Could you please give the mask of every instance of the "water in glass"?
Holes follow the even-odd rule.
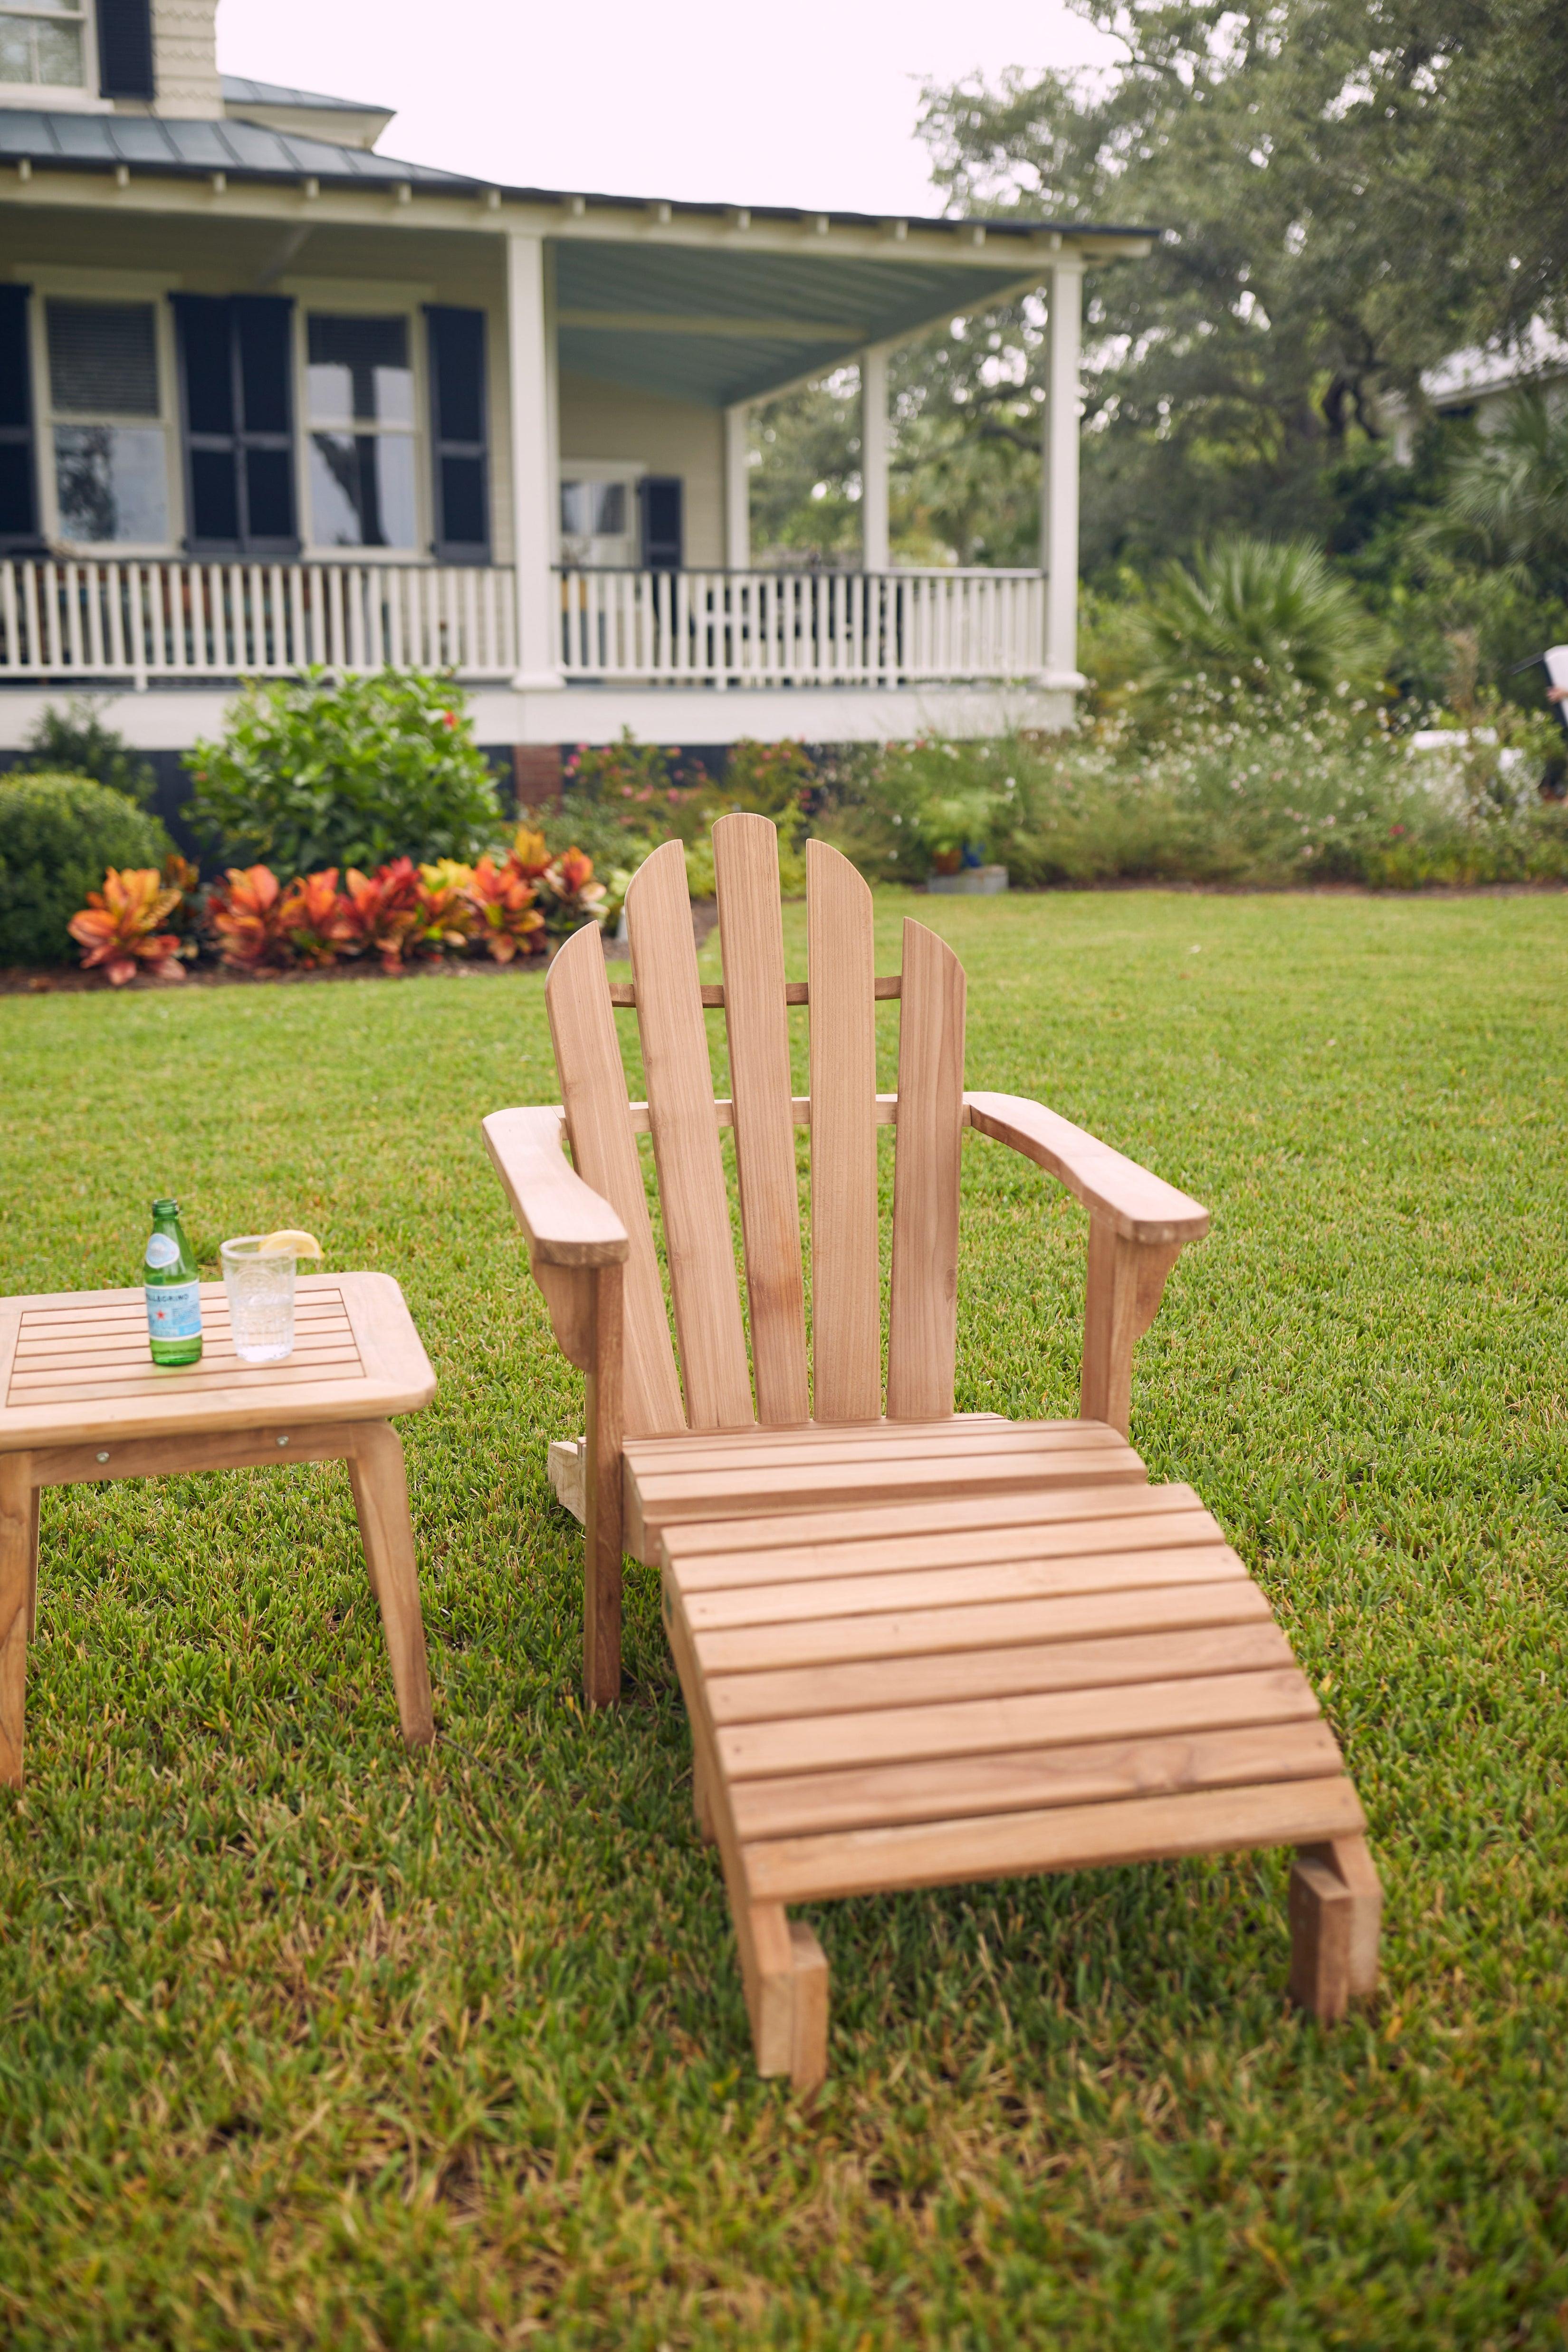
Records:
[[[290,1355],[294,1342],[295,1256],[279,1252],[262,1253],[263,1235],[250,1235],[223,1242],[221,1256],[234,1349],[240,1362],[257,1364],[277,1361]]]

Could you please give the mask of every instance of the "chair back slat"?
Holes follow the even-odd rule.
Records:
[[[684,846],[673,840],[664,845],[641,866],[626,892],[626,913],[688,1422],[694,1431],[750,1426],[754,1417],[686,874]]]
[[[776,829],[764,815],[737,812],[719,819],[712,831],[740,1205],[744,1247],[758,1419],[770,1427],[804,1425],[809,1415],[802,1260]]]
[[[965,971],[951,948],[925,926],[907,918],[903,929],[898,1115],[895,1160],[887,1409],[889,1420],[928,1421],[952,1414],[953,1409],[965,1013]]]
[[[851,862],[815,838],[807,845],[814,1417],[820,1423],[877,1420],[880,1413],[880,1321],[877,1177],[873,914],[870,890]]]
[[[546,985],[547,1007],[574,1162],[584,1181],[611,1203],[628,1233],[630,1246],[625,1273],[624,1425],[627,1437],[675,1434],[686,1426],[639,1157],[630,1117],[625,1076],[608,991],[602,944],[596,927],[588,927],[569,940],[553,961]]]

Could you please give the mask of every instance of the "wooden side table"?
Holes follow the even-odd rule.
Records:
[[[435,1732],[402,1443],[387,1416],[424,1408],[435,1391],[435,1377],[396,1282],[385,1274],[362,1272],[306,1277],[297,1284],[296,1343],[289,1358],[267,1366],[241,1365],[233,1349],[224,1286],[203,1284],[204,1355],[195,1367],[155,1368],[148,1352],[143,1297],[140,1288],[0,1298],[0,1784],[22,1785],[26,1651],[37,1618],[39,1489],[51,1486],[304,1460],[347,1460],[370,1579],[382,1613],[403,1735],[409,1745],[429,1744]]]

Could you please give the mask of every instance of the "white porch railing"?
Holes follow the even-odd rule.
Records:
[[[515,580],[501,568],[162,560],[47,561],[16,559],[0,562],[0,678],[129,678],[138,687],[176,679],[285,674],[316,663],[341,670],[373,670],[386,666],[453,670],[468,679],[510,677],[517,669]]]
[[[742,687],[1023,678],[1039,674],[1044,663],[1044,578],[1037,572],[959,571],[857,573],[661,572],[564,568],[562,572],[562,666],[568,679],[679,681]]]

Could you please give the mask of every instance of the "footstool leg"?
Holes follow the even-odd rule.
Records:
[[[1292,1946],[1290,1990],[1297,2002],[1324,2023],[1339,2021],[1352,2000],[1370,1999],[1377,1988],[1382,1897],[1380,1883],[1364,1838],[1356,1835],[1302,1849],[1292,1870],[1289,1889],[1289,1915]]]
[[[381,1610],[403,1734],[408,1745],[429,1745],[434,1738],[433,1714],[403,1449],[399,1436],[388,1423],[371,1423],[356,1433],[356,1446],[349,1465],[369,1577]]]
[[[26,1649],[36,1612],[37,1499],[31,1479],[31,1456],[24,1453],[0,1454],[0,1785],[22,1787],[26,1699]]]
[[[757,2071],[764,2076],[787,2074],[795,2092],[805,2094],[819,2088],[827,2072],[828,1966],[816,1937],[805,1923],[788,1919],[781,1905],[753,1904],[735,1912]]]

